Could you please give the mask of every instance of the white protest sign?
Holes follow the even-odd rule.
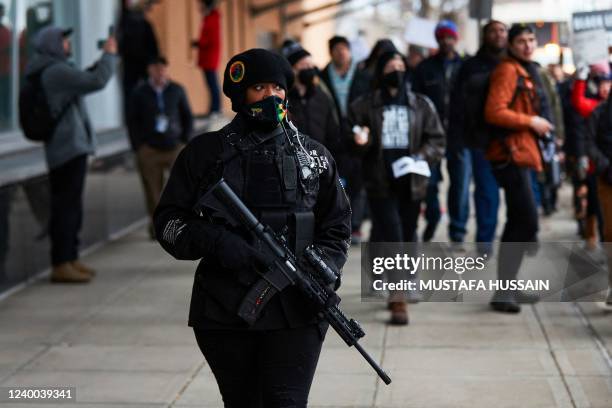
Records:
[[[595,29],[597,30],[592,30],[573,33],[572,49],[574,60],[576,65],[588,65],[608,60],[608,43],[607,34],[604,29]]]
[[[404,35],[404,38],[407,43],[427,48],[437,48],[438,46],[434,34],[436,25],[436,21],[426,19],[418,17],[413,17],[408,21]]]
[[[392,163],[392,169],[394,178],[399,178],[407,174],[412,173],[421,175],[427,177],[431,177],[431,172],[428,163],[424,160],[420,159],[416,161],[414,158],[407,156],[403,156]]]

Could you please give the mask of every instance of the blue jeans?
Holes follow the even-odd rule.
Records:
[[[451,241],[458,242],[463,242],[466,231],[466,226],[469,215],[469,191],[472,168],[469,148],[452,148],[447,150],[447,168],[450,180],[450,185],[448,193],[448,209],[450,221],[449,226],[449,237]]]
[[[496,179],[493,173],[490,163],[485,157],[483,149],[470,149],[472,164],[474,182],[475,186],[474,199],[476,213],[477,227],[476,241],[485,245],[484,252],[490,252],[490,246],[494,238],[498,219],[499,197],[499,187]]]

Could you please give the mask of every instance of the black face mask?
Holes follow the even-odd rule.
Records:
[[[245,106],[242,110],[242,112],[251,126],[258,130],[267,131],[273,130],[286,117],[286,105],[282,99],[277,96],[270,96],[261,100]]]
[[[381,81],[382,85],[388,88],[399,88],[403,85],[405,77],[405,72],[396,70],[388,73],[382,76]]]
[[[311,69],[306,69],[298,71],[298,78],[300,82],[301,83],[305,86],[309,87],[313,85],[313,82],[315,78],[318,74],[318,69],[316,68],[309,68]]]

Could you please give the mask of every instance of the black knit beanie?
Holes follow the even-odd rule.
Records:
[[[292,66],[294,65],[303,58],[312,55],[302,47],[298,42],[292,41],[286,41],[283,45],[281,51],[283,55],[288,61]]]
[[[239,112],[244,100],[245,92],[248,87],[258,83],[264,83],[268,82],[277,84],[287,91],[293,86],[294,76],[292,69],[287,60],[280,55],[264,49],[250,49],[231,58],[227,64],[224,72],[223,93],[232,100],[232,111]]]

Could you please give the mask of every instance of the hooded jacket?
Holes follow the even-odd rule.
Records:
[[[392,183],[388,176],[383,155],[381,140],[383,122],[384,102],[381,89],[377,89],[370,94],[365,95],[356,100],[349,108],[349,121],[351,128],[355,125],[368,127],[370,131],[368,142],[361,146],[354,144],[352,132],[348,136],[354,152],[362,158],[364,183],[367,192],[370,197],[388,197],[392,192]],[[409,140],[408,155],[420,155],[428,162],[431,167],[437,164],[444,155],[445,147],[445,134],[433,103],[424,95],[414,93],[405,87],[409,119]],[[410,186],[413,201],[425,198],[429,178],[420,175],[410,174]]]
[[[45,154],[49,169],[53,169],[80,155],[94,153],[96,142],[82,98],[83,95],[102,89],[111,77],[116,65],[116,57],[105,52],[94,66],[84,71],[77,69],[67,61],[67,57],[63,49],[63,30],[56,27],[49,27],[40,31],[35,41],[36,56],[28,65],[25,72],[26,77],[44,70],[41,76],[41,84],[47,98],[51,112],[58,115],[67,104],[71,105],[62,117],[49,141],[45,143]]]

